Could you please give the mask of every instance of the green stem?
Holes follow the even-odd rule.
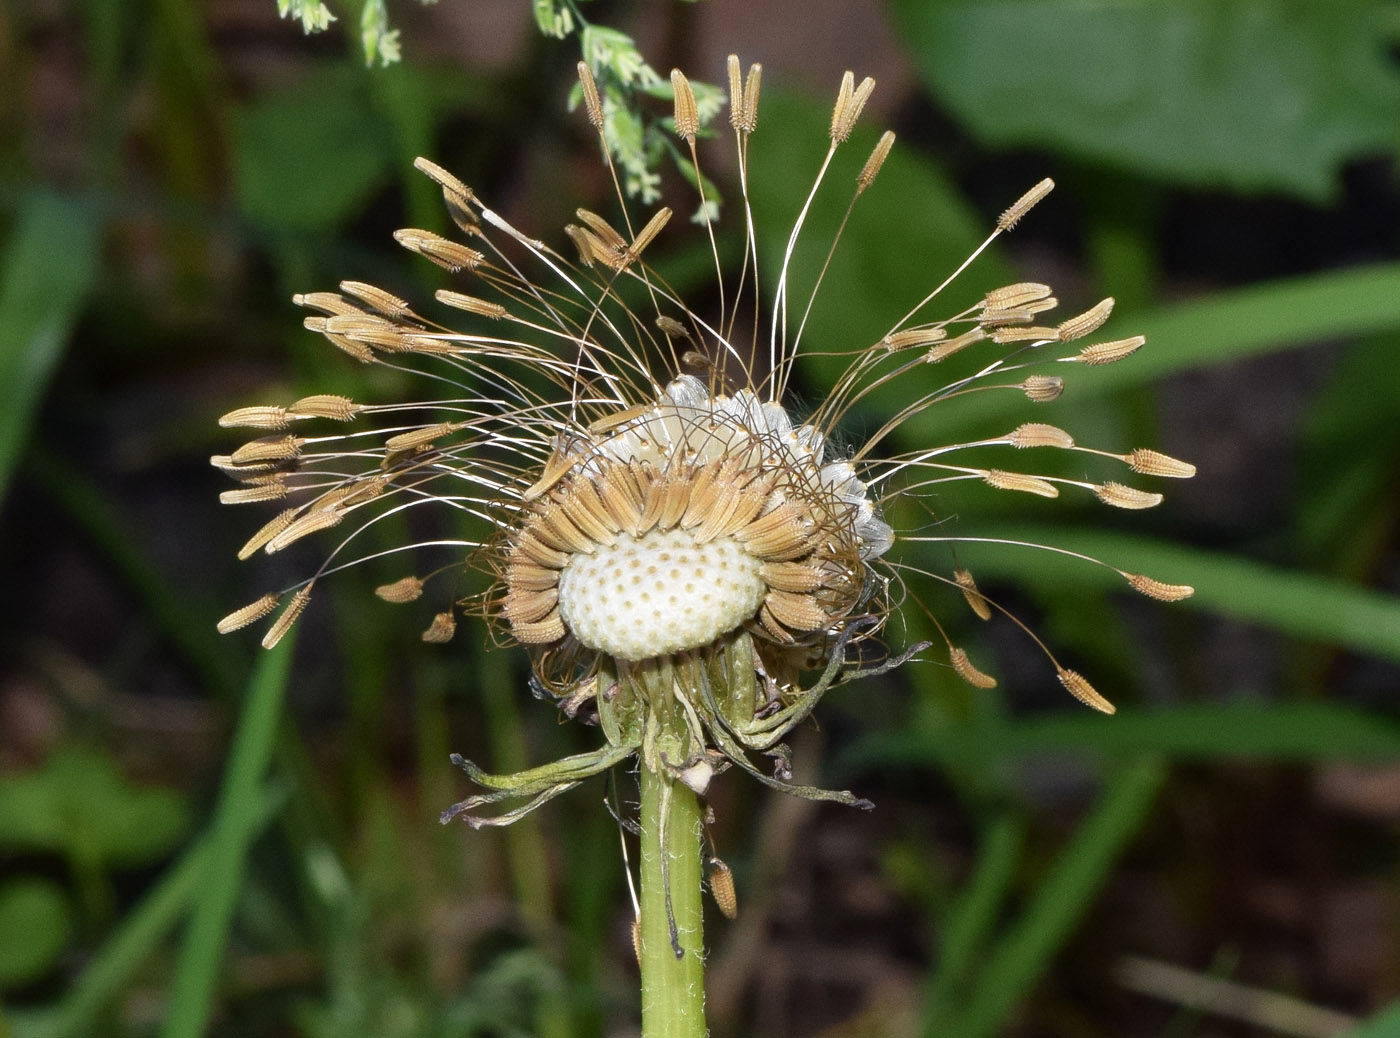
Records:
[[[701,818],[699,801],[694,792],[664,772],[654,772],[643,764],[639,769],[641,798],[641,927],[640,958],[642,985],[642,1038],[705,1038],[707,1032],[704,1016],[702,940]],[[676,928],[673,945],[672,919]]]

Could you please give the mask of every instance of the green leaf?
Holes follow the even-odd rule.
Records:
[[[1102,886],[1110,868],[1145,821],[1166,773],[1155,760],[1142,760],[1112,778],[1100,800],[1047,871],[1022,912],[992,950],[976,978],[976,986],[960,1019],[941,1033],[972,1038],[994,1034],[1041,975]]]
[[[1327,702],[1296,702],[1282,703],[1240,702],[1183,706],[1165,710],[1121,711],[1110,720],[1080,713],[1067,713],[1014,724],[1006,732],[1005,748],[1012,753],[1052,749],[1136,755],[1159,751],[1176,759],[1253,759],[1306,761],[1388,762],[1400,758],[1400,727],[1363,710]]]
[[[46,192],[29,196],[21,206],[0,260],[0,496],[4,495],[10,477],[27,440],[35,414],[95,278],[100,250],[98,226],[89,214],[70,201]]]
[[[948,733],[930,731],[924,726],[906,731],[871,733],[849,751],[842,762],[848,766],[945,767],[958,754],[974,754],[985,767],[1022,757],[1058,753],[1139,759],[1145,754],[1160,754],[1176,761],[1260,760],[1264,761],[1386,763],[1400,759],[1400,726],[1366,711],[1334,702],[1241,702],[1197,704],[1150,710],[1123,709],[1110,719],[1077,708],[1014,721],[997,718]]]
[[[1394,146],[1400,85],[1386,51],[1381,5],[1339,2],[1306,4],[1290,0],[1178,0],[1166,4],[1136,0],[999,0],[995,2],[894,0],[893,9],[918,71],[933,92],[980,136],[997,145],[1041,145],[1158,176],[1204,186],[1224,185],[1240,191],[1284,191],[1322,201],[1334,192],[1340,162]]]
[[[159,947],[176,920],[204,893],[204,880],[216,850],[212,836],[207,833],[185,851],[181,859],[168,870],[95,952],[76,981],[65,990],[61,1002],[49,1008],[9,1013],[15,1038],[76,1038],[101,1033],[96,1022],[103,1010],[125,988]],[[258,830],[265,826],[286,800],[284,792],[265,786],[250,799]]]
[[[40,978],[53,966],[68,944],[72,934],[72,916],[68,900],[62,888],[51,880],[32,877],[25,877],[6,882],[0,889],[0,988],[22,985]]]
[[[171,789],[138,787],[127,782],[104,753],[79,747],[56,749],[37,772],[0,777],[0,845],[57,853],[106,866],[144,865],[169,853],[188,829],[189,811],[183,795]]]
[[[971,875],[952,908],[940,925],[937,965],[927,984],[922,1033],[929,1038],[948,1033],[947,1027],[955,1006],[968,990],[973,966],[989,940],[1014,880],[1024,843],[1024,823],[1015,815],[1007,814],[995,819],[987,828],[979,845],[977,859]]]
[[[355,216],[389,180],[394,156],[392,131],[372,104],[363,72],[347,66],[324,66],[292,89],[258,98],[236,114],[233,124],[233,164],[238,202],[250,219],[270,228],[311,230],[331,228]]]
[[[210,833],[212,853],[205,872],[201,891],[184,938],[170,988],[169,1005],[161,1034],[167,1038],[192,1038],[205,1033],[212,1010],[237,901],[242,888],[248,853],[263,821],[257,794],[262,787],[282,715],[295,639],[289,638],[263,656],[250,681],[227,762]]]
[[[1303,555],[1341,573],[1361,569],[1390,531],[1389,510],[1380,506],[1393,495],[1396,466],[1400,459],[1400,429],[1393,417],[1400,409],[1400,378],[1395,377],[1396,358],[1400,355],[1400,337],[1386,334],[1358,343],[1346,352],[1325,389],[1312,404],[1301,442],[1296,504]]]
[[[1393,1002],[1354,1029],[1348,1031],[1343,1038],[1400,1038],[1400,1002]]]

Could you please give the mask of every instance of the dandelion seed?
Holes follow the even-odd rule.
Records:
[[[752,133],[756,128],[757,116],[760,93],[762,68],[761,64],[755,63],[750,66],[745,81],[742,110],[742,115],[736,128],[745,133]]]
[[[1050,446],[1065,449],[1073,448],[1075,444],[1073,437],[1067,432],[1057,427],[1042,423],[1025,423],[1014,430],[1008,435],[1007,439],[1011,446],[1022,449],[1032,447]]]
[[[1124,458],[1133,471],[1148,475],[1172,478],[1190,478],[1196,474],[1196,466],[1157,451],[1145,448],[1138,448]]]
[[[693,91],[685,75],[678,68],[671,71],[671,80],[674,96],[674,120],[676,133],[693,145],[700,126],[697,107]]]
[[[377,587],[374,593],[380,599],[390,603],[401,604],[417,600],[422,595],[423,587],[423,581],[415,576],[407,576],[397,581]]]
[[[998,231],[1010,231],[1037,204],[1047,196],[1054,188],[1054,182],[1047,178],[1038,183],[1001,214],[997,224]]]
[[[715,856],[709,859],[709,882],[712,895],[721,912],[727,919],[734,920],[738,914],[738,900],[732,872],[725,862]]]
[[[976,327],[947,341],[933,346],[926,355],[925,360],[930,363],[938,363],[972,345],[986,340],[989,335],[980,327]]]
[[[240,629],[270,614],[279,604],[281,596],[275,593],[268,593],[251,603],[228,614],[217,623],[218,633],[226,634]]]
[[[288,489],[285,483],[280,481],[276,481],[234,490],[220,492],[220,502],[224,504],[231,504],[254,503],[281,499],[287,496]]]
[[[892,131],[885,131],[882,135],[857,177],[857,194],[863,192],[871,186],[888,156],[894,144],[896,137]]]
[[[833,143],[844,142],[849,136],[875,86],[875,81],[867,76],[858,86],[854,85],[854,74],[848,71],[844,75],[833,112],[829,134]]]
[[[309,603],[312,585],[308,584],[294,594],[283,611],[265,634],[261,642],[264,649],[272,649],[284,638]]]
[[[971,662],[966,652],[961,648],[955,647],[950,650],[950,659],[951,665],[957,675],[963,680],[974,687],[981,689],[990,689],[997,686],[996,679],[975,667]]]
[[[987,601],[978,588],[972,575],[967,569],[957,568],[954,574],[955,581],[962,590],[968,605],[979,618],[986,621],[991,619],[992,613]]]
[[[1091,365],[1102,365],[1115,362],[1130,356],[1142,347],[1146,341],[1144,336],[1134,336],[1128,338],[1092,344],[1082,348],[1076,356],[1068,359]]]
[[[244,445],[234,451],[231,457],[234,465],[244,465],[260,462],[273,462],[289,460],[297,456],[306,440],[290,436],[253,441]]]
[[[505,318],[509,312],[503,304],[440,288],[435,294],[435,298],[446,305],[471,313],[497,320]]]
[[[281,407],[260,405],[235,409],[219,418],[219,425],[226,428],[235,427],[248,427],[270,429],[284,429],[289,421],[286,409]]]
[[[1109,297],[1082,313],[1061,323],[1055,330],[1055,337],[1061,342],[1070,342],[1091,334],[1104,324],[1111,314],[1115,302],[1113,298]]]
[[[580,61],[576,67],[582,88],[585,108],[589,122],[596,128],[601,130],[604,122],[603,108],[599,95],[595,80],[587,62]]]
[[[1047,402],[1055,400],[1061,395],[1064,385],[1063,379],[1056,376],[1033,375],[1024,380],[1020,385],[1026,396],[1033,402]]]
[[[990,312],[1021,309],[1032,304],[1049,300],[1053,292],[1051,286],[1030,282],[1023,282],[997,288],[987,293],[982,302],[984,313]]]
[[[435,615],[429,627],[423,631],[421,638],[423,642],[431,644],[443,644],[449,642],[455,634],[456,628],[456,622],[453,612],[442,612]]]
[[[1143,491],[1117,482],[1109,481],[1094,488],[1096,494],[1103,503],[1123,509],[1142,509],[1154,507],[1162,502],[1164,495]]]
[[[1106,714],[1112,714],[1116,712],[1116,708],[1093,688],[1091,684],[1082,675],[1075,671],[1061,668],[1058,672],[1058,677],[1062,685],[1076,698],[1087,705]]]
[[[988,470],[983,473],[983,479],[988,485],[998,489],[1019,491],[1049,498],[1057,498],[1060,492],[1055,485],[1042,478],[1003,470]]]
[[[992,333],[991,338],[998,344],[1003,345],[1036,341],[1055,341],[1059,336],[1059,329],[1037,326],[1029,327],[998,327]]]
[[[1149,597],[1168,602],[1181,601],[1194,595],[1194,587],[1187,585],[1168,584],[1141,574],[1126,574],[1126,579],[1132,588]]]
[[[345,422],[352,420],[360,411],[361,407],[348,397],[330,394],[317,394],[299,399],[288,406],[287,411],[290,416],[297,419],[324,418]]]

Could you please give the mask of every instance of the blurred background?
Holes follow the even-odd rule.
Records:
[[[716,783],[714,845],[738,878],[739,919],[708,922],[710,1027],[715,1035],[1191,1036],[1400,1034],[1400,248],[1400,5],[1197,1],[582,2],[575,15],[630,35],[652,66],[719,83],[728,52],[766,66],[750,172],[769,271],[825,150],[825,124],[844,69],[880,82],[839,177],[852,178],[882,128],[900,133],[895,155],[857,208],[808,329],[814,350],[868,342],[964,257],[1005,206],[1047,174],[1060,189],[962,280],[971,295],[1018,278],[1052,283],[1069,314],[1114,294],[1114,334],[1149,337],[1132,361],[1074,373],[1064,397],[1033,412],[1023,399],[936,409],[903,442],[943,442],[1049,420],[1102,447],[1156,446],[1200,466],[1155,511],[1111,514],[1068,497],[1028,507],[981,487],[935,502],[968,535],[1027,536],[1199,589],[1177,606],[1132,597],[1112,575],[1040,553],[961,548],[957,559],[1121,708],[1111,720],[1071,702],[1030,642],[1007,622],[984,625],[937,587],[913,584],[1001,686],[978,693],[930,661],[834,692],[795,743],[799,779],[855,790],[878,804],[869,814],[790,799],[730,775]],[[389,238],[394,227],[448,228],[437,190],[411,163],[430,155],[523,229],[558,244],[576,206],[615,212],[591,130],[567,105],[581,41],[542,36],[529,0],[451,0],[389,7],[395,38],[347,2],[326,31],[307,36],[269,0],[23,0],[0,8],[0,469],[4,663],[0,679],[0,1035],[598,1036],[636,1034],[636,976],[619,833],[595,781],[501,832],[438,826],[438,813],[469,790],[449,751],[503,772],[592,747],[600,738],[529,696],[524,657],[466,629],[445,648],[418,640],[432,610],[386,606],[369,591],[403,571],[366,565],[325,583],[290,652],[260,653],[254,635],[217,636],[220,615],[314,568],[326,544],[240,566],[233,554],[263,519],[217,503],[227,484],[207,460],[241,442],[215,422],[228,409],[330,391],[376,401],[402,391],[305,332],[290,296],[358,278],[420,302],[445,281]],[[708,246],[684,228],[652,249],[703,300]],[[811,218],[812,241],[828,242],[846,202],[844,185]],[[721,138],[708,168],[737,217],[734,165]],[[818,361],[801,371],[800,393],[819,400],[830,372]],[[675,169],[661,164],[666,200],[693,209]],[[891,644],[927,633],[912,614],[890,627]],[[947,573],[946,549],[919,561]]]

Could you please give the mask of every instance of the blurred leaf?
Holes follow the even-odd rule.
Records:
[[[71,939],[72,919],[68,900],[62,888],[54,881],[33,877],[24,877],[5,882],[0,888],[0,988],[22,985],[37,979],[52,968]]]
[[[944,767],[957,755],[973,754],[985,763],[1048,753],[1070,752],[1139,758],[1144,754],[1160,754],[1175,760],[1226,760],[1388,762],[1400,759],[1400,726],[1361,709],[1329,702],[1231,702],[1147,710],[1123,709],[1110,719],[1077,708],[1029,718],[965,725],[953,732],[929,731],[925,724],[910,730],[867,734],[842,757],[845,766]]]
[[[215,849],[212,838],[207,834],[187,850],[113,932],[108,935],[76,981],[66,991],[61,1002],[52,1008],[11,1013],[14,1038],[80,1038],[99,1033],[96,1020],[105,1006],[126,986],[148,958],[153,954],[180,915],[201,895],[203,882]],[[251,808],[259,830],[268,822],[285,799],[282,793],[265,786],[251,798]]]
[[[182,945],[170,987],[169,1004],[161,1033],[169,1038],[204,1035],[211,1014],[235,908],[243,883],[247,854],[263,822],[257,793],[263,783],[282,716],[295,640],[290,636],[262,657],[249,682],[229,754],[210,832],[212,847],[201,890]]]
[[[294,88],[260,97],[236,114],[233,130],[233,163],[239,204],[251,219],[267,227],[309,230],[331,228],[355,216],[388,181],[394,156],[394,136],[372,103],[363,72],[346,66],[321,66]]]
[[[1111,777],[1100,800],[1052,864],[1007,933],[998,941],[979,970],[965,1012],[943,1033],[970,1038],[994,1034],[1041,975],[1102,886],[1113,863],[1145,821],[1166,773],[1155,760],[1148,758]]]
[[[67,747],[54,751],[38,771],[0,778],[0,845],[53,852],[107,866],[144,865],[168,853],[189,828],[189,811],[183,795],[175,790],[138,787],[127,782],[104,753],[79,747]]]
[[[1394,1002],[1389,1005],[1355,1028],[1347,1032],[1342,1038],[1400,1038],[1400,1002]]]
[[[1373,550],[1375,537],[1384,536],[1386,524],[1383,520],[1370,538],[1358,536],[1380,502],[1395,493],[1395,473],[1400,457],[1400,427],[1393,419],[1400,410],[1400,378],[1395,377],[1395,365],[1400,352],[1400,337],[1376,336],[1353,346],[1343,356],[1328,385],[1313,403],[1303,432],[1297,493],[1299,536],[1306,558],[1330,563],[1329,568],[1343,573],[1356,567],[1358,550]]]
[[[0,263],[0,499],[5,494],[12,471],[24,447],[35,414],[94,279],[100,253],[98,227],[90,215],[74,203],[46,192],[29,196],[21,206]]]
[[[1137,754],[1156,751],[1178,758],[1244,758],[1373,762],[1400,759],[1400,727],[1363,710],[1328,702],[1236,703],[1183,706],[1165,710],[1122,711],[1106,723],[1103,718],[1069,713],[1017,723],[1008,730],[1005,746],[1015,753],[1049,748]]]
[[[1400,85],[1387,54],[1380,5],[1343,2],[1311,5],[1290,0],[1183,0],[1157,4],[1131,0],[1001,0],[997,2],[894,0],[893,8],[914,63],[932,91],[991,144],[1041,145],[1188,183],[1247,191],[1282,190],[1322,201],[1334,191],[1336,168],[1343,160],[1393,147]]]
[[[940,929],[937,964],[929,979],[922,1031],[929,1038],[948,1033],[946,1028],[961,994],[969,989],[971,968],[989,940],[1015,877],[1024,842],[1024,822],[1009,812],[994,820],[984,833],[972,873]]]
[[[1172,583],[1194,585],[1196,594],[1171,608],[1205,609],[1284,633],[1400,661],[1400,599],[1329,578],[1281,569],[1247,559],[1123,534],[1058,527],[1019,526],[978,529],[976,535],[1059,546]],[[977,544],[961,543],[959,547],[980,579],[1005,578],[1087,588],[1128,588],[1114,572],[1033,548],[994,547],[994,551],[982,551]]]

